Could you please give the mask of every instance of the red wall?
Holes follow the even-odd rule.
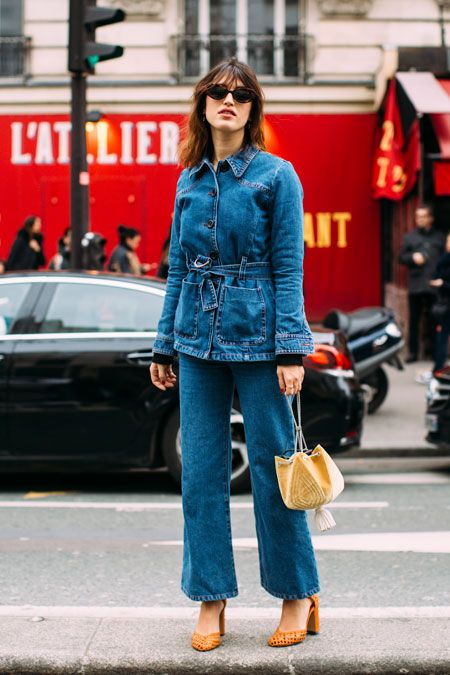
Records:
[[[371,156],[376,120],[373,114],[321,115],[267,115],[266,138],[269,150],[293,162],[304,187],[306,257],[305,262],[305,293],[308,317],[318,319],[332,306],[346,310],[380,302],[380,236],[378,203],[370,197]],[[183,117],[179,115],[110,115],[88,132],[88,149],[92,156],[90,171],[91,229],[102,232],[108,239],[108,252],[116,244],[116,226],[122,222],[142,231],[140,256],[143,261],[156,264],[171,221],[175,184],[181,168],[175,162],[176,143]],[[66,116],[60,115],[0,116],[0,257],[5,258],[17,230],[26,216],[32,213],[42,215],[45,238],[44,250],[48,259],[56,250],[56,243],[64,228],[69,225],[69,125]]]

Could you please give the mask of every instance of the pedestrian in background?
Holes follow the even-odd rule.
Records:
[[[292,164],[265,151],[263,132],[263,93],[253,69],[233,58],[216,66],[194,86],[193,105],[180,158],[184,167],[177,184],[170,245],[167,287],[150,369],[152,383],[163,391],[175,385],[176,379],[172,366],[175,351],[179,352],[179,385],[184,541],[181,589],[190,599],[202,602],[191,646],[203,652],[218,647],[223,630],[226,599],[238,595],[233,555],[230,516],[231,433],[230,414],[236,385],[245,425],[259,553],[261,586],[271,595],[283,600],[280,622],[268,642],[270,646],[286,646],[304,641],[312,620],[318,631],[318,571],[305,510],[286,509],[277,483],[274,456],[295,447],[295,430],[292,418],[292,397],[301,390],[304,374],[301,357],[314,351],[314,341],[305,316],[302,289],[303,267],[303,189]]]
[[[119,243],[112,252],[108,267],[110,271],[139,275],[146,273],[150,269],[150,265],[140,262],[139,258],[136,252],[141,240],[141,234],[137,229],[120,225],[118,226]]]
[[[421,320],[425,323],[426,344],[426,354],[434,358],[435,344],[435,324],[430,313],[431,307],[436,298],[436,293],[429,283],[436,268],[437,262],[444,251],[445,243],[445,236],[433,227],[433,210],[431,205],[425,204],[416,209],[415,214],[416,229],[405,234],[399,257],[399,262],[407,266],[409,271],[408,291],[409,309],[409,354],[405,361],[409,364],[418,360],[419,352],[419,343]]]
[[[56,271],[70,269],[71,263],[71,228],[67,227],[64,231],[63,236],[58,241],[58,251],[51,259],[49,265],[49,269]]]
[[[444,367],[448,356],[448,342],[450,335],[450,234],[448,234],[446,240],[446,250],[439,260],[434,274],[430,284],[438,293],[440,301],[447,310],[442,317],[437,323],[436,328],[435,362],[433,368],[433,373]]]
[[[164,241],[162,247],[160,261],[157,269],[156,276],[162,278],[167,279],[169,268],[169,259],[168,261],[170,240],[171,229],[170,227],[168,235]],[[172,215],[172,220],[173,218],[173,212]]]
[[[6,266],[7,271],[35,270],[46,264],[43,250],[43,244],[42,225],[41,218],[35,215],[30,215],[25,220],[22,227],[18,232],[7,259]]]
[[[4,274],[6,270],[6,261],[2,259],[0,259],[0,274]]]

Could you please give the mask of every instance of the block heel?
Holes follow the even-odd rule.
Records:
[[[274,647],[279,647],[288,646],[303,642],[307,634],[318,634],[320,625],[319,618],[319,599],[317,595],[312,596],[310,596],[311,604],[308,613],[306,627],[307,628],[289,631],[281,631],[277,628],[268,640],[268,645]]]

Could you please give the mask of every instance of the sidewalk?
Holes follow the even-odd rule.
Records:
[[[441,454],[434,445],[425,442],[426,430],[425,425],[426,397],[427,385],[417,383],[414,379],[415,375],[430,369],[430,362],[424,362],[412,364],[405,364],[405,369],[401,371],[389,366],[385,366],[390,385],[387,398],[381,407],[374,415],[366,416],[364,422],[364,428],[361,449],[365,451],[376,452],[391,452],[396,455],[406,452],[417,451],[427,451],[427,455]]]
[[[364,673],[400,673],[441,674],[450,672],[448,622],[438,618],[440,608],[432,608],[435,618],[393,618],[389,620],[370,618],[326,618],[327,612],[323,611],[322,634],[307,637],[303,644],[285,648],[271,648],[265,643],[276,624],[275,612],[273,618],[266,618],[264,610],[254,608],[261,616],[248,619],[234,617],[233,607],[229,610],[223,645],[209,653],[198,653],[190,647],[190,637],[197,609],[192,609],[192,618],[185,619],[186,608],[179,608],[184,612],[182,618],[164,618],[164,611],[159,618],[48,617],[43,621],[32,622],[30,618],[0,617],[0,673],[55,673],[95,675],[101,673],[160,674],[209,673],[233,675],[238,673],[295,674],[339,673],[357,675]],[[240,608],[235,608],[238,617]],[[390,608],[384,608],[386,615]]]

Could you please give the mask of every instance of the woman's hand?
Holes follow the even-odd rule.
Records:
[[[175,373],[173,372],[172,365],[160,364],[154,363],[152,362],[149,369],[152,383],[158,388],[162,389],[164,391],[168,388],[174,387],[177,379]]]
[[[277,373],[280,389],[285,395],[295,395],[301,390],[305,372],[303,366],[293,365],[277,365]]]
[[[35,239],[31,239],[29,242],[29,246],[36,252],[40,252],[41,248],[39,244]]]
[[[434,279],[429,282],[431,286],[436,287],[440,287],[444,284],[443,279]]]

